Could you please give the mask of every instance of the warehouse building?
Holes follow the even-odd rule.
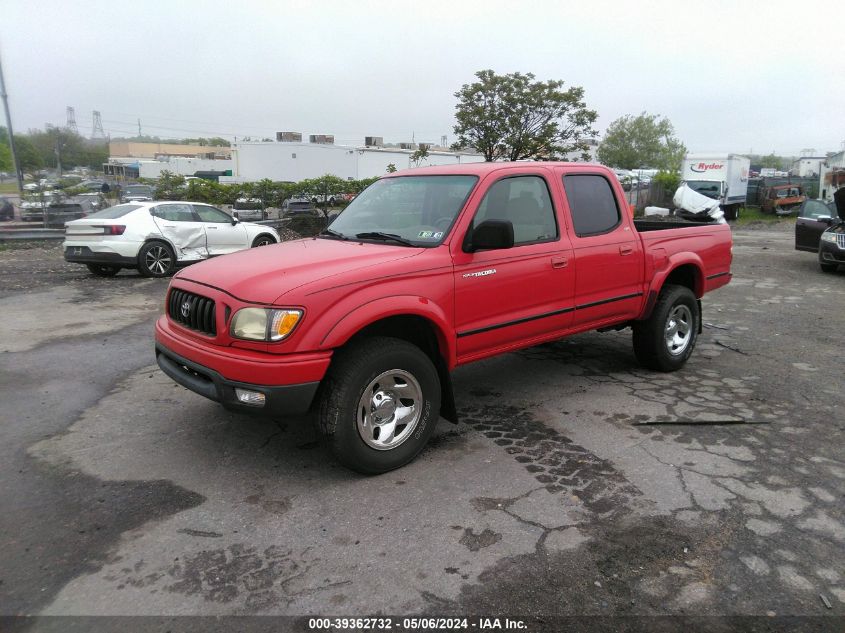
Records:
[[[472,153],[451,151],[445,148],[430,147],[427,156],[416,163],[412,158],[419,146],[411,143],[402,144],[398,147],[385,147],[380,137],[366,137],[363,144],[356,146],[336,145],[332,135],[311,135],[308,142],[303,142],[300,133],[279,132],[276,142],[240,142],[232,147],[233,174],[231,178],[221,178],[221,182],[250,182],[266,178],[276,181],[298,181],[330,174],[346,179],[360,179],[381,176],[388,172],[391,165],[398,170],[420,166],[449,165],[484,161],[483,156]]]

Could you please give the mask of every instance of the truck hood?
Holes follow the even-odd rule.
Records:
[[[388,263],[417,255],[425,249],[399,246],[388,244],[308,238],[247,250],[201,262],[179,272],[175,278],[189,280],[219,289],[243,301],[267,304],[274,304],[286,294],[306,284],[323,289],[342,284],[349,273],[356,272],[355,279],[362,280],[362,269],[372,268],[372,277],[378,277],[377,267]]]

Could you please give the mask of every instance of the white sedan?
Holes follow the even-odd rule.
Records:
[[[85,264],[94,275],[107,277],[116,275],[122,268],[134,268],[147,277],[163,277],[171,274],[180,266],[252,247],[263,246],[280,242],[279,234],[271,227],[237,220],[221,210],[206,204],[176,201],[153,201],[120,204],[92,214],[84,218],[66,223],[66,237],[63,245],[65,261]]]

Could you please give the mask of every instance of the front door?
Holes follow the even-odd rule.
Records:
[[[191,205],[182,203],[164,203],[151,208],[151,213],[158,228],[162,234],[176,249],[176,257],[178,261],[194,261],[208,258],[208,252],[204,225],[194,213]]]
[[[195,204],[193,206],[197,214],[202,221],[206,230],[209,255],[214,256],[226,254],[247,248],[247,228],[238,222],[233,224],[231,217],[221,210],[209,205]]]
[[[833,217],[836,213],[827,205],[819,200],[807,200],[802,205],[796,222],[795,233],[795,248],[799,250],[818,252],[821,234],[832,225],[829,221],[820,221],[818,217]]]
[[[514,225],[514,246],[507,249],[465,252],[462,248],[453,253],[455,292],[455,315],[458,361],[463,362],[534,339],[539,339],[553,332],[566,330],[571,321],[574,280],[571,250],[565,232],[561,231],[546,178],[535,173],[501,178],[490,187],[476,210],[468,232],[485,220],[507,220]]]

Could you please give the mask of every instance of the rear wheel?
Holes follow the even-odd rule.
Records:
[[[739,216],[739,205],[732,205],[724,208],[725,220],[736,220]]]
[[[90,263],[86,265],[90,272],[96,276],[103,277],[112,277],[117,275],[120,271],[122,267],[114,265]]]
[[[438,420],[441,394],[439,376],[430,358],[419,348],[403,340],[385,337],[373,337],[365,339],[337,352],[323,385],[319,407],[319,425],[335,457],[348,468],[364,474],[380,474],[400,467],[413,460],[426,444]]]
[[[693,292],[688,287],[670,284],[665,286],[661,292],[651,315],[647,320],[634,323],[633,329],[633,345],[636,358],[646,368],[666,372],[676,371],[684,365],[690,356],[696,343],[700,318],[698,303]]]
[[[170,246],[162,242],[155,241],[146,243],[141,249],[138,255],[138,269],[142,276],[159,278],[169,276],[175,271],[176,263],[176,258]]]

